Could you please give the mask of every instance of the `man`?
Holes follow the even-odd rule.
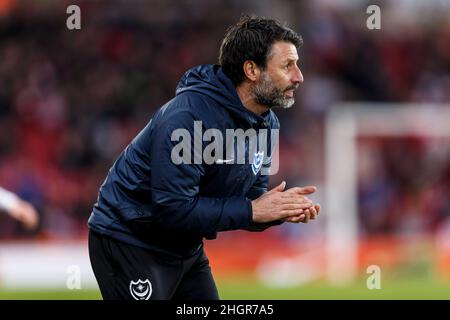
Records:
[[[0,211],[3,211],[7,213],[13,218],[17,220],[22,223],[24,227],[28,230],[33,230],[37,227],[39,219],[38,214],[32,205],[28,202],[21,199],[15,194],[11,192],[0,187]]]
[[[305,195],[315,192],[315,187],[293,188],[285,191],[285,181],[268,192],[268,176],[261,173],[263,151],[256,152],[253,161],[239,162],[235,157],[218,157],[218,149],[213,163],[195,157],[208,149],[202,144],[192,152],[190,146],[178,154],[180,135],[197,139],[196,124],[203,129],[225,133],[229,130],[255,130],[259,136],[261,129],[279,129],[279,122],[271,108],[289,108],[294,102],[294,91],[304,79],[297,65],[298,58],[297,49],[302,43],[301,38],[293,31],[273,20],[245,17],[227,31],[220,50],[219,65],[202,65],[187,71],[178,85],[175,97],[157,111],[152,119],[123,152],[110,170],[101,188],[89,222],[89,246],[91,263],[104,299],[219,299],[208,261],[203,249],[203,238],[215,239],[217,232],[240,229],[259,231],[284,222],[307,222],[319,213],[320,205],[314,205]],[[247,143],[237,145],[233,143],[233,147],[249,150]]]

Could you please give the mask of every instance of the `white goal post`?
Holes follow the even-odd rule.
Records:
[[[325,130],[325,174],[326,200],[323,210],[326,217],[326,249],[326,275],[328,282],[336,284],[345,284],[355,280],[358,275],[357,264],[359,232],[358,228],[357,187],[358,182],[357,171],[357,138],[366,136],[375,137],[404,137],[413,135],[422,137],[437,138],[450,138],[450,105],[424,104],[366,103],[343,103],[332,107],[326,117]]]

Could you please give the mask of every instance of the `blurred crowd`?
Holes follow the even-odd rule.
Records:
[[[276,111],[282,125],[280,147],[280,171],[271,180],[272,185],[284,178],[291,185],[324,184],[324,119],[330,107],[340,101],[413,102],[450,103],[450,22],[447,14],[436,15],[433,20],[406,22],[392,30],[368,30],[364,21],[367,17],[363,0],[359,8],[345,9],[303,1],[112,1],[78,1],[82,11],[82,29],[71,31],[65,27],[67,1],[1,1],[0,5],[0,185],[15,192],[35,205],[41,216],[40,228],[31,236],[11,219],[0,216],[0,237],[36,236],[43,238],[71,238],[85,235],[87,220],[97,196],[98,189],[115,158],[149,120],[157,109],[174,95],[176,84],[186,70],[198,64],[216,63],[221,40],[228,25],[235,23],[243,12],[275,17],[285,22],[304,37],[304,45],[298,54],[305,81],[298,91],[293,109]],[[450,143],[409,139],[385,140],[373,139],[360,143],[370,145],[372,152],[378,154],[376,169],[368,170],[360,180],[359,204],[363,230],[368,233],[380,233],[407,228],[433,229],[450,214]]]

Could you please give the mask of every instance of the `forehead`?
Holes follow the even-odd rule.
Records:
[[[298,60],[298,54],[295,45],[289,42],[282,41],[278,41],[273,44],[270,52],[268,62],[279,62],[289,60]]]

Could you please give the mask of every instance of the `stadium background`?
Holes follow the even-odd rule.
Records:
[[[178,80],[193,65],[216,62],[220,43],[227,26],[237,21],[242,13],[253,13],[285,21],[305,39],[299,55],[305,82],[297,92],[295,106],[289,110],[276,110],[282,125],[280,140],[280,171],[270,179],[273,186],[285,178],[289,186],[314,184],[320,189],[313,199],[323,205],[325,198],[325,119],[332,106],[340,102],[438,103],[447,110],[450,102],[450,3],[446,1],[277,1],[263,0],[241,1],[99,1],[36,1],[0,0],[0,185],[16,192],[38,208],[42,222],[36,232],[28,233],[5,215],[0,215],[0,299],[82,299],[99,298],[99,292],[88,284],[77,290],[66,289],[67,265],[78,265],[86,250],[87,220],[101,183],[115,158],[132,138],[148,121],[155,110],[172,97]],[[325,235],[326,205],[318,220],[306,225],[283,225],[259,234],[238,231],[221,234],[217,240],[206,244],[223,298],[266,299],[289,299],[346,298],[357,299],[450,298],[450,138],[437,141],[417,135],[394,139],[374,137],[360,140],[358,151],[358,207],[359,223],[358,262],[359,278],[344,286],[331,285],[325,278]],[[66,27],[66,7],[71,4],[80,5],[82,15],[82,30],[69,31]],[[369,290],[366,285],[368,265],[379,265],[382,273],[381,290]],[[366,9],[372,3],[381,7],[381,30],[368,30]],[[80,264],[82,277],[90,273],[89,265]],[[63,275],[52,280],[52,272]]]

